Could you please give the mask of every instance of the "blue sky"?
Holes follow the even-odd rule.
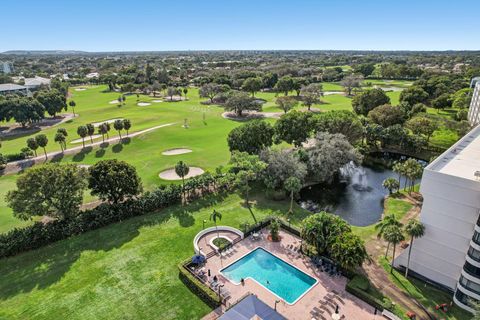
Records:
[[[83,0],[77,1],[61,0],[3,0],[1,4],[0,33],[0,52],[17,49],[45,50],[52,49],[98,51],[191,50],[254,49],[273,49],[406,50],[480,50],[480,0],[402,0],[316,0],[256,0],[222,0],[175,0],[169,1],[129,0]]]

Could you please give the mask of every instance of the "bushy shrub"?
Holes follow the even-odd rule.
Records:
[[[178,265],[179,273],[179,277],[182,282],[193,292],[198,296],[209,306],[213,309],[217,308],[221,302],[217,294],[204,284],[192,275],[185,267],[188,262],[187,260],[182,263]]]
[[[352,294],[362,300],[375,307],[381,311],[385,309],[391,309],[392,305],[390,300],[382,295],[378,290],[371,286],[369,280],[364,276],[360,275],[356,275],[346,284],[346,291]]]

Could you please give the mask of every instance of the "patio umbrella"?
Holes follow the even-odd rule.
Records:
[[[192,258],[192,263],[196,264],[200,264],[204,263],[206,259],[205,258],[204,256],[199,254],[200,255],[194,255]]]

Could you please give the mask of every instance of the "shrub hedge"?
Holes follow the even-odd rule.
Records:
[[[151,192],[146,192],[139,197],[117,204],[104,203],[92,209],[84,211],[72,218],[61,220],[56,220],[48,223],[36,222],[32,225],[27,227],[14,229],[9,232],[0,235],[0,258],[12,256],[29,250],[36,249],[54,242],[117,222],[133,217],[153,212],[160,209],[173,205],[181,203],[182,195],[182,186],[174,185],[162,186]],[[224,190],[233,186],[231,182],[233,178],[227,175],[219,175],[213,176],[208,173],[205,177],[201,176],[189,179],[190,186],[195,186],[195,189],[191,188],[189,198],[197,198],[203,194],[212,192],[218,189]]]
[[[213,309],[217,308],[221,303],[220,299],[217,294],[195,277],[186,269],[188,264],[190,263],[190,260],[188,259],[178,265],[179,273],[179,277],[182,282],[193,292],[203,300],[207,305]]]

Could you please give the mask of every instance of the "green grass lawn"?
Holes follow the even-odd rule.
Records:
[[[220,224],[239,228],[246,222],[253,224],[253,219],[248,209],[243,206],[243,199],[234,193],[225,197],[211,196],[185,207],[176,206],[156,213],[134,218],[58,242],[42,248],[0,261],[0,319],[160,319],[199,319],[211,310],[178,279],[177,264],[193,254],[192,239],[201,230],[203,219],[209,221],[205,227],[213,226],[208,217],[214,208],[223,214]],[[257,195],[253,209],[257,220],[272,214],[283,215],[288,211],[288,201],[270,201]],[[297,206],[293,221],[294,224],[308,214]]]
[[[389,262],[383,256],[379,262],[389,275],[390,280],[401,290],[418,301],[439,319],[458,320],[468,320],[472,318],[472,314],[456,306],[451,307],[447,313],[442,312],[435,309],[435,306],[445,303],[449,304],[452,300],[452,294],[436,288],[423,282],[410,277],[408,279],[404,277],[404,275],[395,270],[390,274],[390,266]]]

